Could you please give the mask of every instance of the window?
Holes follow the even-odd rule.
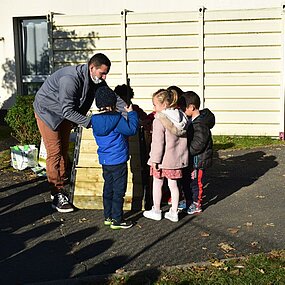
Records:
[[[48,39],[48,27],[46,17],[30,17],[26,18],[13,18],[14,28],[15,52],[15,60],[17,84],[17,90],[19,95],[35,94],[49,73],[49,62]]]

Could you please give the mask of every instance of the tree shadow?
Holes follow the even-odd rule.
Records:
[[[275,156],[271,155],[267,155],[264,151],[249,151],[249,152],[238,155],[239,152],[227,152],[225,157],[222,152],[219,154],[215,152],[213,165],[206,173],[207,181],[205,188],[203,201],[204,209],[213,204],[215,204],[236,192],[242,188],[251,185],[272,168],[276,167],[278,163]]]
[[[112,246],[113,242],[110,238],[97,241],[89,237],[98,231],[98,226],[82,225],[73,229],[72,225],[77,218],[70,225],[65,223],[63,216],[58,214],[51,209],[50,203],[46,203],[46,188],[42,187],[42,183],[38,183],[30,188],[28,183],[2,192],[6,194],[0,201],[1,216],[0,225],[0,235],[1,239],[0,248],[0,271],[6,274],[1,274],[0,279],[0,284],[21,284],[25,283],[55,280],[70,278],[78,268],[86,274],[88,266],[83,263],[89,259],[101,254]],[[66,226],[66,231],[73,231],[69,234],[65,234],[64,226]],[[83,241],[87,244],[82,246]],[[43,197],[39,199],[38,195]]]
[[[0,213],[4,213],[13,208],[23,203],[27,200],[37,195],[44,194],[42,193],[48,192],[48,183],[45,181],[36,185],[33,183],[36,183],[41,180],[41,178],[37,178],[35,179],[36,180],[23,182],[6,187],[0,189],[0,193],[5,193],[6,195],[7,196],[1,198],[0,203]],[[24,190],[20,190],[16,192],[13,191],[13,193],[9,194],[10,189],[11,190],[15,189],[18,188],[25,188]],[[26,188],[29,184],[33,184],[30,188]],[[1,222],[3,222],[3,219],[1,219]]]
[[[158,281],[160,274],[161,276],[161,272],[159,269],[155,268],[152,268],[140,271],[139,271],[129,276],[125,284],[131,285],[132,284],[155,284],[156,281]]]
[[[53,25],[53,38],[51,39],[52,47],[50,51],[48,50],[46,46],[43,46],[38,59],[35,63],[27,62],[17,62],[18,67],[19,66],[23,65],[23,74],[17,73],[16,70],[16,63],[14,59],[6,58],[1,67],[4,75],[2,79],[2,83],[1,85],[3,89],[7,90],[7,98],[0,101],[0,119],[4,122],[3,118],[6,114],[6,110],[10,108],[15,102],[16,98],[16,94],[19,94],[23,91],[17,90],[16,85],[17,79],[15,74],[20,74],[21,77],[25,75],[30,76],[30,82],[26,84],[25,95],[35,94],[40,87],[46,77],[52,72],[64,66],[83,63],[87,63],[88,59],[89,59],[88,54],[96,51],[96,41],[100,40],[101,36],[98,32],[94,31],[88,33],[84,36],[77,34],[75,30],[68,31],[61,27]],[[18,78],[19,83],[23,78]],[[52,69],[48,68],[51,64]],[[39,81],[40,77],[42,81]]]
[[[71,234],[55,239],[52,234],[61,227],[61,222],[53,222],[52,224],[42,226],[34,230],[18,234],[13,234],[7,235],[6,239],[14,241],[11,245],[15,245],[13,252],[10,252],[4,256],[1,255],[0,266],[1,272],[6,272],[0,276],[0,284],[23,284],[56,280],[65,279],[70,278],[77,266],[85,267],[78,255],[75,248],[77,243],[81,243],[87,238],[96,232],[97,228],[95,227],[79,230]],[[93,257],[108,249],[112,245],[112,240],[100,241],[100,245],[96,242],[89,246],[88,250],[94,253]],[[31,238],[35,239],[34,243],[29,243],[30,247],[28,249],[25,243]],[[36,238],[40,239],[40,234],[44,234],[47,238],[38,242]],[[71,241],[76,241],[75,246]],[[82,274],[86,275],[87,273]]]

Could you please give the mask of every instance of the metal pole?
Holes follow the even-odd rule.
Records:
[[[121,37],[122,63],[122,82],[126,84],[128,84],[127,64],[127,45],[126,26],[126,16],[128,11],[125,8],[122,12],[121,10]]]
[[[198,17],[199,23],[199,55],[198,53],[199,59],[199,94],[201,101],[201,109],[205,108],[204,107],[205,100],[204,95],[205,90],[204,81],[205,76],[204,71],[204,64],[205,66],[204,57],[204,16],[205,6],[204,8],[203,6],[199,8],[199,19]]]
[[[282,50],[281,57],[281,63],[280,82],[280,102],[281,100],[280,109],[280,120],[279,137],[281,140],[285,140],[285,97],[284,99],[285,94],[284,90],[285,86],[285,59],[285,32],[285,4],[284,2],[282,6],[281,17],[282,24],[281,37],[281,46]]]

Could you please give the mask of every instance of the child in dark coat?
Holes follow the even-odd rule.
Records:
[[[104,216],[105,216],[104,224],[109,226],[113,229],[126,229],[132,227],[132,222],[123,220],[123,208],[124,198],[127,186],[127,162],[129,159],[129,153],[128,136],[132,136],[135,135],[138,129],[138,117],[136,112],[132,110],[132,105],[125,107],[128,119],[126,120],[120,113],[116,111],[116,103],[117,97],[113,90],[106,86],[98,88],[95,94],[95,102],[99,110],[99,114],[92,115],[91,122],[94,136],[98,146],[98,150],[99,162],[102,166],[104,182],[103,193]]]
[[[187,131],[189,155],[189,167],[184,171],[182,180],[184,196],[186,200],[180,202],[178,208],[187,210],[187,213],[191,215],[202,212],[202,202],[205,170],[212,165],[213,145],[211,130],[215,124],[215,115],[208,109],[199,110],[200,106],[200,98],[196,93],[192,91],[187,92],[184,92],[180,99],[179,104],[184,113],[190,118],[189,123],[190,121]]]

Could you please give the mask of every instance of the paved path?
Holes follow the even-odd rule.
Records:
[[[212,258],[225,258],[285,248],[285,217],[284,213],[285,197],[284,193],[285,167],[285,146],[242,151],[218,152],[214,165],[208,174],[209,180],[206,189],[206,209],[202,214],[194,216],[183,216],[177,224],[164,219],[157,222],[143,218],[141,212],[132,214],[132,218],[136,221],[137,225],[128,230],[113,231],[102,224],[102,210],[80,210],[67,214],[55,212],[51,209],[46,181],[35,181],[30,183],[14,185],[11,178],[11,185],[0,190],[0,284],[26,284],[53,281],[49,284],[71,284],[54,281],[72,278],[79,278],[74,284],[83,284],[82,280],[91,276],[113,273],[119,269],[130,270],[145,270],[152,267],[178,265],[196,262],[206,261]]]

